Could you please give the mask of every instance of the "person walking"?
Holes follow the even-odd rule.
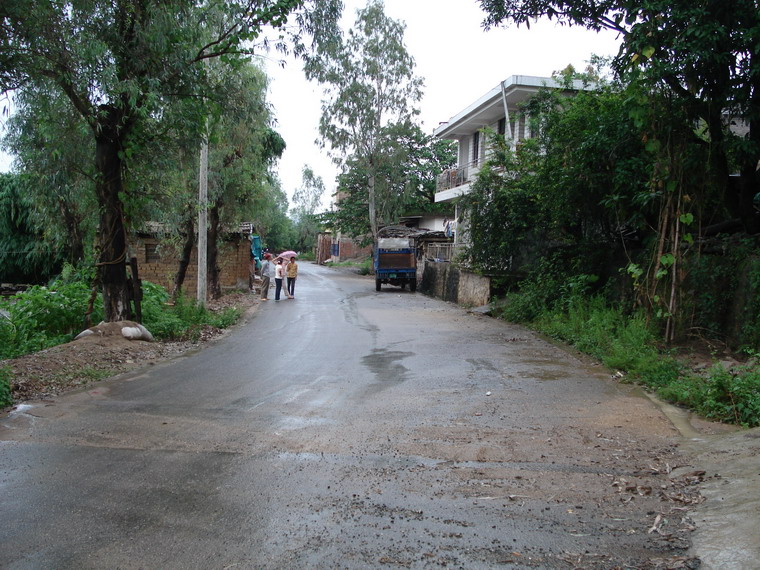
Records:
[[[289,300],[294,298],[294,289],[298,271],[298,267],[296,261],[296,257],[291,257],[290,261],[286,267],[287,287],[287,292]]]
[[[268,301],[268,295],[272,273],[272,269],[270,260],[272,255],[266,252],[263,256],[264,260],[261,267],[261,301]]]
[[[285,275],[285,271],[282,259],[278,258],[275,265],[275,301],[279,301],[283,283],[283,279]]]

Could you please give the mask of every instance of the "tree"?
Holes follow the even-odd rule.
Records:
[[[213,298],[219,298],[221,293],[217,255],[224,229],[239,223],[240,219],[251,220],[264,201],[269,199],[270,185],[270,169],[285,149],[285,143],[281,136],[270,127],[271,117],[266,101],[267,80],[263,72],[251,64],[240,68],[235,74],[229,73],[224,83],[226,89],[224,112],[210,125],[211,141],[209,163],[209,243],[208,260],[209,289]]]
[[[271,175],[269,182],[270,187],[269,198],[256,213],[254,223],[265,246],[274,252],[280,252],[291,248],[295,238],[293,222],[287,215],[288,203],[286,194],[281,187],[279,179]]]
[[[298,251],[309,251],[315,246],[317,234],[320,230],[321,226],[317,212],[325,192],[325,186],[321,177],[315,175],[310,166],[304,165],[302,171],[302,185],[294,192],[293,199],[294,206],[291,210],[294,222],[296,235],[296,242],[293,247]]]
[[[214,0],[204,3],[182,0],[167,3],[156,0],[90,0],[83,2],[60,0],[7,0],[0,7],[0,90],[5,91],[32,84],[53,87],[64,94],[89,127],[94,143],[95,180],[94,191],[99,208],[98,265],[106,317],[110,321],[126,319],[130,316],[126,270],[126,234],[124,200],[129,198],[124,183],[124,173],[135,151],[143,122],[149,118],[159,119],[166,101],[183,98],[193,102],[186,126],[199,134],[209,107],[202,103],[217,88],[203,63],[207,60],[218,59],[225,65],[238,66],[252,53],[264,29],[282,27],[290,14],[304,5],[300,0]]]
[[[470,214],[471,263],[486,271],[521,273],[540,259],[557,253],[556,263],[563,257],[565,269],[604,277],[611,260],[630,236],[651,235],[657,220],[659,195],[648,184],[654,162],[645,149],[626,103],[632,94],[615,85],[566,97],[551,89],[544,89],[527,102],[523,110],[531,122],[531,132],[538,133],[535,138],[523,141],[513,150],[505,137],[492,132],[486,133],[491,151],[473,186],[473,192],[461,201]]]
[[[377,176],[384,191],[377,193],[376,209],[379,213],[379,219],[387,223],[395,223],[400,215],[407,213],[439,212],[448,213],[450,206],[435,203],[435,197],[437,178],[440,173],[456,164],[456,145],[451,141],[442,140],[422,132],[418,125],[391,125],[381,133],[377,165]],[[353,237],[372,236],[367,213],[368,206],[367,183],[368,175],[362,162],[351,157],[344,165],[343,172],[338,179],[338,192],[341,207],[325,216],[328,224]]]
[[[94,239],[97,210],[93,194],[94,169],[89,159],[93,150],[87,126],[62,93],[37,86],[31,86],[16,91],[14,99],[17,112],[7,121],[8,133],[1,143],[16,156],[16,164],[25,181],[25,203],[29,209],[27,215],[38,220],[41,230],[40,238],[70,264],[77,265],[85,259],[86,251]]]
[[[40,239],[47,229],[42,219],[35,216],[30,200],[29,181],[17,174],[0,173],[0,282],[23,283],[46,281],[63,265],[65,258],[50,242]]]
[[[347,40],[327,44],[324,50],[307,59],[305,70],[308,77],[328,86],[328,99],[323,102],[319,131],[324,144],[329,144],[337,163],[344,166],[349,159],[357,165],[366,178],[367,208],[371,235],[377,237],[380,214],[377,206],[393,193],[393,184],[379,176],[388,155],[383,153],[384,135],[391,126],[409,125],[418,112],[415,107],[421,96],[422,80],[414,75],[414,61],[403,44],[404,24],[386,17],[382,0],[370,0],[365,8],[357,11],[356,24],[349,30]]]
[[[384,155],[388,157],[385,162],[388,180],[395,180],[396,191],[387,199],[389,220],[408,211],[421,212],[444,212],[449,210],[448,204],[435,204],[435,195],[437,188],[437,178],[444,171],[455,166],[457,162],[457,146],[455,142],[438,138],[423,132],[419,125],[405,124],[392,126],[384,132],[383,140]]]
[[[712,179],[725,196],[725,207],[741,219],[746,230],[753,233],[760,230],[760,221],[752,206],[753,197],[760,191],[760,173],[756,168],[760,154],[760,64],[757,47],[760,43],[760,13],[754,0],[735,0],[700,2],[684,0],[606,0],[591,2],[576,0],[481,0],[480,4],[486,13],[485,27],[511,22],[523,26],[540,17],[547,17],[567,25],[579,25],[593,30],[608,29],[618,32],[623,37],[623,45],[615,63],[616,70],[629,81],[648,86],[649,93],[655,93],[665,86],[671,91],[670,100],[677,99],[677,106],[684,109],[692,125],[704,124],[704,134],[695,129],[692,134],[696,142],[708,146]],[[748,135],[736,138],[728,134],[728,124],[738,120],[748,125]],[[645,123],[648,101],[640,100],[632,105],[632,112],[642,117],[641,130],[649,131]],[[666,133],[644,132],[651,144],[668,144]],[[732,193],[728,176],[734,167],[740,175],[738,192]]]

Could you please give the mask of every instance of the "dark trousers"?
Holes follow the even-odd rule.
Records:
[[[281,278],[275,278],[275,301],[280,300],[280,294],[282,289],[283,279]]]
[[[295,277],[292,278],[288,277],[287,280],[287,290],[288,294],[292,297],[294,296],[294,291],[296,279]]]

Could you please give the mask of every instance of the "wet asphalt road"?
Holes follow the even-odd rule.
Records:
[[[262,303],[249,321],[207,349],[160,366],[110,380],[50,402],[24,406],[0,423],[0,568],[362,568],[366,567],[567,568],[656,567],[656,561],[685,555],[684,513],[674,514],[667,471],[680,462],[677,432],[661,412],[632,388],[614,383],[603,369],[585,363],[527,331],[419,294],[387,286],[378,294],[371,279],[303,263],[294,299]]]

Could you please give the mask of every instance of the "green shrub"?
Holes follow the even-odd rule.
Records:
[[[194,301],[185,297],[179,297],[173,305],[169,304],[170,296],[162,287],[148,282],[143,282],[143,324],[158,340],[198,340],[203,326],[210,326],[218,328],[227,328],[239,320],[241,313],[238,309],[228,308],[218,313],[211,312]]]
[[[748,426],[760,426],[760,371],[755,367],[746,367],[730,373],[720,366],[714,367],[707,378],[690,375],[680,362],[658,348],[656,335],[642,314],[625,315],[621,310],[609,307],[601,296],[587,297],[576,295],[555,304],[551,311],[536,301],[537,297],[530,289],[527,294],[513,294],[509,296],[512,314],[518,309],[538,310],[538,316],[529,324],[541,332],[574,345],[578,349],[597,358],[610,368],[625,372],[628,378],[654,390],[666,400],[686,406],[708,418]],[[506,309],[502,314],[511,314]]]
[[[634,369],[631,370],[631,374],[635,379],[649,387],[656,389],[665,386],[679,379],[683,372],[683,366],[676,360],[668,356],[660,355],[654,352],[647,358],[642,358]]]
[[[373,267],[373,261],[371,257],[365,257],[357,259],[352,259],[339,262],[326,262],[326,265],[330,267],[354,267],[360,275],[367,275],[371,274]]]
[[[90,297],[90,287],[81,281],[68,282],[59,279],[48,286],[35,286],[0,303],[0,312],[3,316],[0,322],[0,358],[6,359],[37,351],[69,341],[85,327],[84,318]],[[102,306],[99,298],[92,318],[96,321],[103,319]]]
[[[228,328],[237,322],[243,314],[239,309],[229,307],[218,313],[209,313],[209,325],[219,328]]]
[[[0,370],[0,408],[11,406],[13,402],[11,391],[11,383],[12,373],[10,369],[6,367],[2,367]]]
[[[84,318],[91,295],[88,276],[69,267],[59,278],[46,287],[36,286],[9,299],[0,302],[0,359],[13,358],[70,341],[85,327]],[[232,307],[216,314],[185,298],[180,298],[173,306],[169,304],[169,295],[162,287],[143,280],[142,322],[158,340],[198,339],[203,326],[225,328],[236,322],[240,316],[240,312]],[[98,322],[103,319],[102,298],[98,294],[91,322]]]
[[[363,275],[371,275],[373,268],[373,260],[370,258],[366,258],[358,264],[357,269],[358,274]]]
[[[710,371],[706,378],[692,375],[683,376],[658,390],[658,394],[666,399],[693,409],[705,417],[719,421],[739,424],[748,427],[760,427],[760,371],[753,367],[742,367],[734,371],[728,371],[718,363]]]

